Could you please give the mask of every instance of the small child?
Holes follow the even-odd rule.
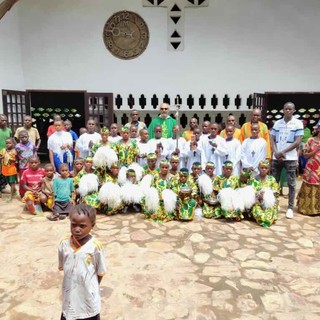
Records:
[[[59,264],[59,270],[64,272],[64,276],[62,288],[62,293],[63,299],[61,320],[72,319],[86,319],[99,320],[101,307],[100,294],[100,290],[99,285],[106,271],[106,261],[101,242],[94,238],[90,233],[96,222],[96,210],[88,205],[80,204],[72,208],[69,215],[71,226],[71,236],[62,240],[58,248]]]
[[[39,158],[34,154],[29,160],[29,168],[24,171],[21,178],[23,188],[25,192],[24,196],[22,199],[26,204],[26,209],[31,213],[36,215],[41,210],[37,210],[38,205],[40,207],[40,194],[41,190],[42,180],[46,175],[44,169],[40,167],[40,163]]]
[[[30,141],[29,140],[29,135],[27,131],[22,129],[19,133],[18,138],[20,142],[16,144],[15,149],[17,153],[17,157],[19,161],[19,178],[20,176],[19,191],[20,197],[23,198],[25,191],[23,187],[21,179],[23,172],[29,168],[29,160],[32,156],[36,154],[36,148],[34,144]]]
[[[138,130],[136,126],[135,125],[131,125],[133,126],[130,126],[130,140],[134,140],[136,141],[140,140],[138,138]]]
[[[69,175],[69,165],[66,163],[62,163],[59,167],[60,177],[54,179],[53,184],[53,190],[55,199],[54,204],[52,209],[54,214],[47,216],[47,220],[53,221],[62,220],[66,218],[72,208],[71,200],[71,196],[74,190],[73,182]]]
[[[73,165],[73,169],[70,173],[70,177],[72,178],[76,177],[79,172],[83,169],[84,163],[84,159],[80,158],[76,158]]]
[[[0,159],[2,167],[2,175],[5,177],[6,181],[10,186],[10,195],[7,200],[7,202],[11,202],[16,190],[15,189],[15,185],[17,182],[16,154],[17,156],[17,154],[14,147],[15,146],[13,138],[7,138],[6,141],[6,148],[1,150],[0,153]],[[0,193],[0,198],[1,196],[1,191]]]
[[[129,211],[139,212],[141,211],[141,207],[139,202],[132,200],[132,194],[135,194],[135,188],[134,186],[138,184],[136,173],[134,169],[128,169],[126,172],[126,179],[129,184],[132,184],[131,188],[129,189],[127,194],[129,197],[129,191],[131,195],[130,195],[129,199],[130,198],[129,202],[124,201],[127,203],[123,209],[123,213],[127,213]]]
[[[42,203],[51,210],[53,206],[54,202],[53,184],[54,172],[55,168],[51,165],[53,164],[46,164],[44,168],[46,176],[43,178],[42,183],[40,197],[41,204]]]

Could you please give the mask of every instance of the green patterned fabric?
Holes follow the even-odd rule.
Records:
[[[128,143],[123,143],[122,139],[115,143],[114,148],[118,156],[119,163],[123,166],[123,165],[127,166],[134,162],[135,162],[136,155],[138,154],[139,150],[135,140],[129,140]]]
[[[118,207],[114,208],[112,208],[105,204],[101,204],[101,212],[107,215],[113,215],[121,213],[124,207],[124,205],[122,202]],[[106,175],[105,179],[105,183],[110,182],[111,182],[118,185],[118,179],[113,177],[109,175]],[[119,196],[120,198],[120,195]]]
[[[263,180],[258,176],[249,180],[247,184],[254,187],[257,192],[261,191],[261,189],[266,187],[270,188],[273,192],[276,198],[276,202],[274,206],[270,208],[264,208],[261,203],[257,203],[252,207],[251,212],[252,215],[259,225],[263,227],[270,227],[278,218],[278,204],[279,190],[279,186],[276,180],[273,176],[269,175]]]
[[[102,141],[100,141],[96,143],[92,146],[91,151],[93,156],[99,148],[105,146],[109,147],[110,148],[115,150],[114,145],[115,144],[111,142],[107,142],[107,144],[105,145],[102,144]]]
[[[145,218],[154,221],[161,221],[165,222],[173,220],[175,217],[174,213],[170,214],[169,213],[165,211],[163,200],[161,198],[161,194],[164,189],[168,189],[170,186],[171,178],[172,178],[171,174],[168,174],[167,179],[162,179],[158,174],[154,176],[154,178],[151,187],[155,187],[157,190],[159,195],[160,201],[158,210],[155,212],[151,212],[146,209],[143,202],[143,212],[145,216]]]
[[[243,219],[243,217],[242,213],[238,210],[234,210],[228,211],[221,208],[220,204],[218,204],[214,206],[207,205],[203,211],[203,216],[206,218],[219,218],[223,217],[227,219],[234,219],[238,220]],[[219,191],[225,188],[229,188],[236,189],[240,187],[240,181],[238,177],[233,175],[232,175],[228,178],[222,175],[218,175],[220,176],[216,176],[213,180],[213,188],[215,195],[218,195]]]
[[[192,179],[190,180],[188,179],[186,183],[182,183],[177,180],[178,179],[173,179],[170,185],[170,189],[174,191],[178,196],[177,201],[177,218],[180,220],[193,220],[197,203],[195,199],[193,198],[196,198],[198,194],[198,189],[196,185]],[[182,188],[190,188],[192,191],[190,196],[185,196],[183,197],[179,196],[180,192]]]

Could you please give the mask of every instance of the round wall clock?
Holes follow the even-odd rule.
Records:
[[[112,54],[118,58],[127,60],[135,58],[142,54],[148,45],[149,39],[149,31],[146,22],[136,13],[129,11],[121,11],[115,13],[109,18],[105,24],[103,32],[103,37],[105,45]]]

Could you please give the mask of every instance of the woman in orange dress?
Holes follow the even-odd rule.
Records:
[[[320,152],[320,121],[319,121],[315,130],[315,136],[309,139],[306,144],[304,150],[304,155],[308,160],[304,171],[303,178],[303,182],[297,197],[298,212],[302,214],[309,215],[315,215],[320,214]]]

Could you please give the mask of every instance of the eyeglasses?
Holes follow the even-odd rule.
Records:
[[[160,108],[160,110],[168,110],[168,108]]]

